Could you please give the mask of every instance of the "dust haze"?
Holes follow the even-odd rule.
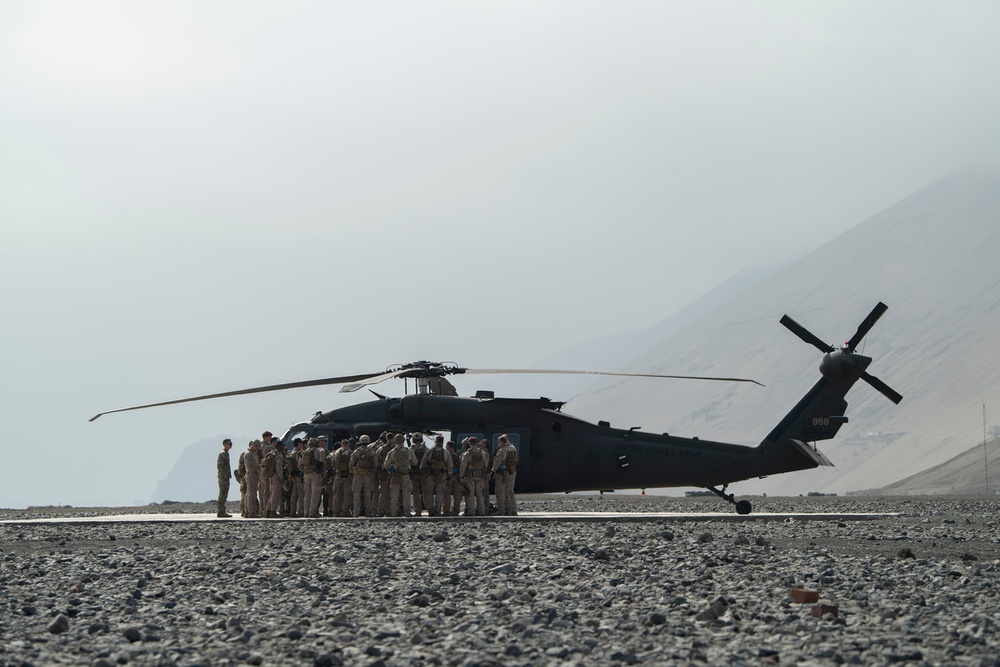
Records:
[[[8,432],[0,506],[122,504],[146,501],[186,445],[210,437],[275,431],[351,400],[326,387],[86,419],[98,412],[128,405],[272,383],[379,370],[393,363],[428,358],[484,367],[525,367],[578,341],[655,324],[746,267],[800,257],[944,173],[999,153],[998,6],[985,2],[607,4],[586,2],[366,4],[227,2],[5,2],[0,8],[0,294],[5,316],[0,333],[0,416]],[[546,394],[544,379],[523,393]],[[457,381],[461,393],[479,388]]]

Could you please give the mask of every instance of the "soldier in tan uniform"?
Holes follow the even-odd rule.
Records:
[[[491,468],[492,456],[490,449],[490,440],[485,438],[477,444],[484,454],[486,459],[486,472],[482,489],[481,504],[482,510],[484,515],[488,515],[490,505],[489,501],[490,491],[489,487],[490,481],[489,472]]]
[[[352,490],[350,464],[352,453],[352,440],[343,439],[337,449],[330,454],[329,459],[330,463],[329,467],[333,478],[332,488],[331,515],[341,517],[351,516],[351,499]]]
[[[300,460],[303,473],[304,489],[304,517],[319,517],[318,511],[321,495],[321,483],[324,461],[322,457],[321,450],[318,446],[319,442],[317,438],[309,438],[305,449],[302,453]]]
[[[257,440],[260,444],[260,449],[258,453],[258,457],[261,469],[259,488],[258,492],[262,517],[267,517],[270,504],[270,488],[272,475],[268,472],[271,467],[268,457],[272,450],[271,439],[272,441],[272,435],[270,431],[263,431],[261,439]]]
[[[420,468],[424,475],[425,489],[425,503],[429,516],[441,516],[444,504],[445,494],[452,464],[451,455],[444,447],[444,439],[443,435],[436,435],[434,446],[426,451],[421,460]]]
[[[383,464],[389,472],[390,477],[389,510],[393,516],[400,516],[399,512],[400,504],[402,505],[402,516],[411,516],[412,507],[411,503],[412,493],[411,471],[419,465],[414,452],[410,449],[405,447],[405,435],[397,434],[394,439],[394,446],[387,454]]]
[[[427,476],[418,464],[411,471],[412,494],[413,508],[416,516],[420,516],[423,510],[428,509],[426,506],[425,489],[427,485]],[[418,432],[412,435],[412,441],[411,450],[414,454],[419,463],[428,449],[424,443],[422,434]]]
[[[323,516],[331,516],[332,512],[331,502],[332,500],[332,492],[333,476],[331,472],[331,464],[330,455],[337,443],[330,444],[326,436],[318,436],[318,446],[321,451],[323,462],[322,472],[320,485],[321,501],[319,507]]]
[[[501,515],[517,515],[514,488],[518,460],[516,448],[510,442],[508,437],[505,433],[498,438],[498,448],[495,454],[491,469],[494,478],[497,501],[497,513]]]
[[[463,491],[459,478],[461,460],[455,448],[455,443],[452,441],[447,441],[445,448],[451,457],[452,463],[445,489],[442,511],[443,515],[457,516],[459,513],[463,495]]]
[[[232,446],[231,440],[227,438],[223,440],[222,449],[217,458],[217,472],[219,487],[219,494],[217,512],[217,518],[232,518],[227,512],[226,504],[228,500],[228,496],[232,472],[229,452]]]
[[[385,463],[386,458],[389,452],[395,447],[393,433],[386,433],[386,442],[377,449],[376,454],[376,460],[380,471],[380,475],[384,476],[379,489],[379,495],[375,502],[378,508],[378,516],[392,516],[394,511],[390,509],[389,503],[391,474],[389,474],[388,467]]]
[[[387,436],[386,432],[382,432],[377,440],[369,443],[369,448],[375,457],[375,467],[372,477],[372,484],[373,488],[372,495],[374,506],[374,512],[369,514],[371,516],[379,516],[380,500],[383,483],[387,488],[388,480],[388,476],[381,467],[381,460],[378,456],[380,448],[386,444],[387,440]]]
[[[254,440],[248,444],[248,450],[244,454],[244,462],[246,469],[247,490],[245,507],[247,518],[260,518],[260,512],[259,490],[260,480],[260,464],[259,457],[260,441]]]
[[[483,487],[485,483],[488,469],[488,458],[485,452],[477,445],[475,437],[469,437],[469,448],[463,455],[460,468],[460,479],[467,490],[465,498],[466,505],[465,516],[484,516],[486,512],[483,503]]]
[[[370,446],[370,439],[368,435],[362,435],[357,446],[351,455],[350,466],[352,477],[353,505],[353,513],[354,517],[365,516],[373,516],[377,514],[373,505],[374,480],[376,469],[376,457]]]
[[[294,517],[304,516],[303,501],[303,483],[301,465],[302,440],[298,438],[293,440],[293,449],[286,458],[286,465],[290,479],[291,493],[289,511],[289,516]]]
[[[261,515],[265,518],[271,518],[271,508],[274,494],[273,487],[276,487],[276,463],[274,450],[269,443],[261,443],[260,465],[261,476],[260,487],[260,493]]]
[[[284,472],[285,461],[283,453],[283,446],[281,442],[272,438],[271,444],[272,450],[268,456],[272,459],[274,473],[269,482],[269,500],[267,516],[270,518],[280,518],[279,507],[281,503],[283,492],[285,470]]]

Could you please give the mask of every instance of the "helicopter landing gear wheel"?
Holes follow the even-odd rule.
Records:
[[[710,486],[706,488],[724,500],[735,506],[737,513],[741,515],[746,515],[752,513],[752,506],[750,502],[746,500],[736,501],[733,494],[726,493],[726,489],[728,488],[728,484],[725,484],[721,490]]]

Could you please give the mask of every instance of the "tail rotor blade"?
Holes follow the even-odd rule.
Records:
[[[887,311],[888,306],[880,301],[866,318],[859,326],[857,331],[847,344],[847,349],[853,353],[857,346],[882,315]]]
[[[790,317],[786,314],[781,318],[780,323],[805,342],[810,344],[826,354],[834,351],[834,348],[820,339]]]
[[[898,404],[902,400],[903,396],[891,388],[878,378],[866,372],[861,377],[875,389],[884,395],[895,404]]]

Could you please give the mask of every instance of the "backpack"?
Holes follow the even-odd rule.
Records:
[[[334,467],[338,473],[342,473],[349,472],[350,457],[351,457],[350,453],[340,450],[334,455]]]
[[[446,467],[444,451],[441,447],[436,447],[431,450],[429,461],[429,466],[432,472],[436,474],[442,473],[446,471]]]
[[[518,455],[517,450],[513,445],[509,445],[506,457],[504,463],[507,470],[511,473],[516,473],[518,462]]]
[[[242,483],[246,475],[246,467],[244,459],[245,452],[241,452],[238,461],[238,467],[235,474],[236,480]]]
[[[275,456],[273,452],[269,452],[265,457],[262,465],[262,469],[265,475],[269,477],[274,475],[276,471]]]
[[[484,453],[479,447],[475,447],[470,451],[468,467],[479,470],[485,468]]]
[[[397,474],[404,474],[410,472],[410,450],[403,447],[401,447],[392,451],[392,458],[391,471]]]

